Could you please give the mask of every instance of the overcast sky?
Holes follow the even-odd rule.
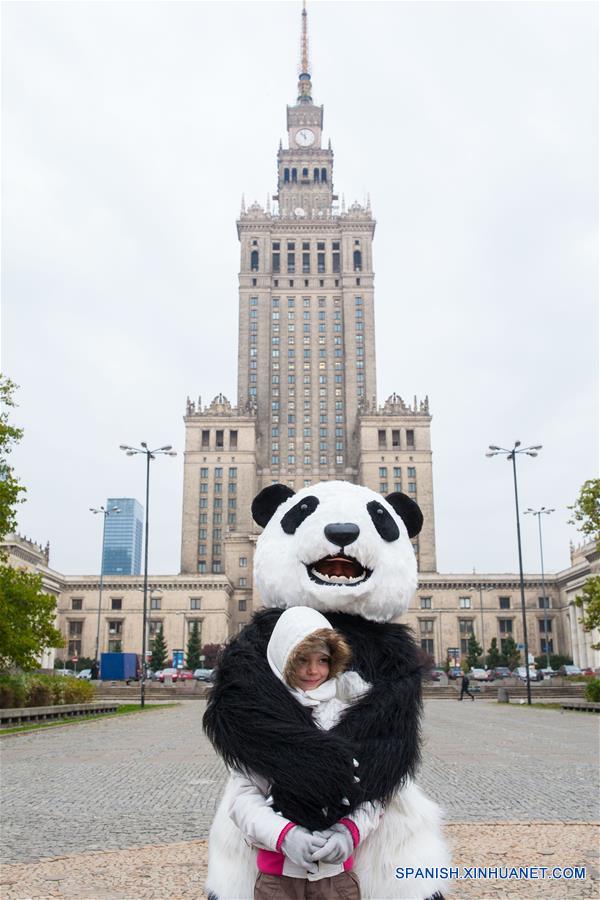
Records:
[[[20,385],[14,419],[26,432],[12,462],[29,492],[19,515],[20,532],[42,543],[51,542],[51,566],[67,574],[99,572],[102,522],[87,510],[113,496],[144,497],[144,463],[119,452],[119,443],[171,444],[182,452],[186,395],[209,401],[219,390],[236,402],[238,244],[235,227],[241,195],[263,202],[276,187],[276,150],[285,133],[285,105],[296,100],[300,2],[221,2],[55,2],[3,4],[3,143],[3,371]],[[597,4],[584,2],[311,2],[309,12],[315,102],[325,105],[325,136],[333,141],[335,190],[349,203],[370,193],[377,224],[375,246],[378,401],[396,391],[407,400],[429,394],[432,420],[438,569],[442,572],[508,572],[517,570],[514,498],[510,463],[483,456],[488,444],[544,444],[538,459],[519,459],[521,508],[545,506],[558,510],[543,522],[546,571],[569,566],[569,539],[579,540],[566,511],[584,481],[597,473]],[[150,567],[155,574],[179,572],[183,457],[158,459],[152,473]],[[525,567],[539,572],[536,521],[525,516],[523,530]]]

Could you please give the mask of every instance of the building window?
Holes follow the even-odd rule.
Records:
[[[354,271],[357,272],[362,270],[362,254],[360,250],[354,250],[353,255]]]
[[[221,572],[221,561],[219,560],[213,560],[212,567],[212,572],[216,574],[222,573]]]
[[[551,638],[546,641],[543,637],[540,641],[540,652],[545,655],[546,653],[551,654],[554,652],[553,647],[553,641]]]
[[[122,652],[122,641],[118,639],[109,639],[108,644],[108,652],[117,653]]]
[[[111,608],[112,610],[121,611],[122,609],[122,598],[111,598]]]
[[[115,621],[108,621],[108,631],[109,635],[114,635],[118,636],[122,635],[122,621],[119,620]]]
[[[388,482],[380,482],[379,488],[379,492],[383,494],[388,493],[389,488],[388,487]]]
[[[552,633],[552,619],[540,619],[538,622],[539,630],[541,634],[548,633]]]
[[[201,598],[199,597],[192,597],[194,598],[190,598],[190,610],[200,610],[201,608]]]
[[[394,478],[401,478],[401,468],[399,467],[395,467],[394,466],[393,471]]]
[[[238,601],[238,611],[246,611],[247,606],[247,602],[246,598],[240,598]]]
[[[460,597],[459,600],[459,608],[464,609],[470,609],[471,607],[471,598],[469,597]]]
[[[237,449],[238,443],[238,434],[237,430],[230,430],[230,449],[232,450]]]
[[[413,467],[408,467],[408,473],[407,473],[409,478],[415,478],[416,476],[416,469]]]
[[[224,430],[216,430],[216,449],[223,449],[224,445]],[[219,470],[215,470],[215,474]]]
[[[205,574],[207,570],[207,565],[205,560],[202,560],[198,561],[198,572],[201,574]]]
[[[83,621],[69,621],[69,637],[78,637],[82,635],[83,629]]]
[[[161,598],[159,597],[152,597],[151,595],[150,600],[150,607],[151,609],[160,610],[161,608]]]
[[[251,271],[258,271],[259,265],[259,255],[258,250],[251,250]]]
[[[499,633],[506,636],[513,634],[513,619],[498,619]]]
[[[551,598],[547,596],[545,597],[538,597],[538,608],[543,609],[547,609],[551,608]]]
[[[247,567],[247,561],[248,563],[247,557],[242,556],[242,557],[239,558],[239,566],[242,567]]]
[[[386,431],[383,429],[378,430],[378,445],[380,449],[386,448],[387,444],[387,438]]]
[[[201,447],[204,449],[209,449],[210,431],[208,430],[202,430],[201,441]]]
[[[434,619],[421,619],[419,625],[420,623],[420,634],[432,634],[434,629]]]
[[[382,478],[387,477],[387,467],[380,467],[379,470],[379,477]]]
[[[420,599],[420,603],[421,609],[431,609],[432,607],[432,598],[430,597],[421,597]]]
[[[510,609],[510,597],[499,597],[499,608],[502,609]]]
[[[83,599],[81,598],[72,598],[71,603],[71,609],[77,611],[81,611],[83,608]]]
[[[204,467],[200,469],[200,477],[203,479],[208,479],[209,469]]]
[[[410,429],[407,429],[406,434],[407,444],[407,448],[411,448],[414,449],[415,445],[415,439],[414,430]]]
[[[434,639],[422,638],[420,642],[421,648],[424,652],[426,652],[429,656],[434,657]]]

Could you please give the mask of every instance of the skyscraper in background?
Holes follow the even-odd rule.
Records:
[[[376,225],[368,199],[347,205],[334,188],[332,143],[323,136],[324,109],[314,102],[308,41],[307,13],[302,9],[301,46],[296,102],[286,108],[287,141],[278,148],[276,190],[264,204],[243,202],[236,229],[240,243],[237,406],[221,393],[207,406],[188,399],[185,418],[186,438],[184,473],[181,573],[227,575],[233,588],[230,629],[235,633],[257,601],[252,589],[252,568],[257,529],[250,516],[251,500],[261,487],[281,481],[296,491],[318,481],[337,479],[364,484],[382,494],[402,490],[418,502],[425,516],[425,527],[413,543],[421,572],[436,572],[429,398],[407,403],[394,392],[382,404],[377,400],[372,243]]]
[[[102,570],[104,574],[140,575],[141,569],[142,543],[143,525],[143,507],[138,501],[132,498],[108,498],[106,507],[109,511],[116,506],[121,511],[117,514],[108,516],[105,525],[102,560]]]

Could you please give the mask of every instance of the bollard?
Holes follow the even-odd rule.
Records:
[[[505,686],[498,687],[498,693],[497,702],[502,703],[509,703],[509,695],[508,690]]]

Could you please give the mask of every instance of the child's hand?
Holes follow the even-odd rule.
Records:
[[[296,826],[287,833],[281,845],[281,850],[290,861],[304,868],[311,873],[315,873],[319,870],[313,859],[313,854],[325,845],[327,838],[319,833],[314,834],[299,826]]]
[[[323,861],[329,863],[339,863],[344,861],[350,857],[354,849],[354,842],[350,830],[344,825],[339,823],[334,825],[326,831],[313,833],[313,837],[318,837],[326,839],[324,844],[311,855],[314,862]]]

